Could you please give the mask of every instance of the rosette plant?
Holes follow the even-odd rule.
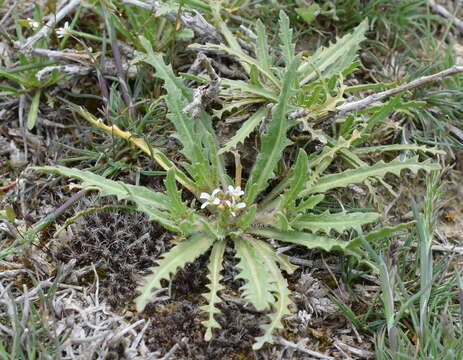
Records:
[[[81,188],[98,190],[102,196],[112,195],[132,202],[151,219],[175,234],[175,245],[160,258],[154,260],[156,264],[138,285],[139,294],[135,301],[137,310],[142,311],[152,298],[153,291],[163,287],[162,282],[170,279],[176,271],[204,254],[209,253],[208,290],[204,295],[206,302],[201,308],[208,318],[202,323],[206,327],[205,340],[211,340],[214,328],[221,327],[215,317],[218,312],[217,304],[221,301],[220,292],[224,287],[221,274],[226,247],[232,247],[238,260],[239,277],[242,281],[241,293],[243,298],[268,316],[268,321],[262,325],[262,333],[252,347],[259,350],[266,342],[272,342],[274,331],[283,327],[282,318],[289,313],[290,293],[283,272],[292,273],[296,268],[285,254],[276,252],[272,244],[281,242],[299,245],[308,249],[321,249],[325,251],[339,251],[358,256],[359,239],[344,241],[342,235],[345,231],[373,223],[381,216],[376,212],[323,211],[320,204],[328,191],[352,184],[360,184],[370,178],[381,179],[387,172],[399,175],[402,170],[408,169],[415,173],[421,169],[428,171],[440,168],[428,160],[421,162],[416,158],[353,167],[334,173],[328,173],[327,169],[338,153],[348,149],[359,136],[357,131],[328,143],[316,152],[308,155],[304,149],[297,149],[297,158],[287,160],[291,165],[290,171],[280,172],[279,164],[288,146],[294,146],[287,136],[288,130],[297,124],[287,116],[296,99],[304,95],[298,74],[302,59],[297,56],[285,56],[282,66],[269,69],[275,82],[276,99],[263,134],[259,136],[260,146],[252,168],[242,172],[239,162],[228,167],[225,156],[227,149],[220,148],[211,117],[205,110],[195,119],[182,110],[193,102],[193,90],[187,87],[182,79],[175,75],[170,65],[166,65],[161,55],[155,54],[147,39],[140,38],[147,54],[142,60],[154,67],[156,76],[163,80],[169,120],[175,128],[174,136],[181,144],[182,162],[174,163],[159,149],[113,125],[109,126],[80,108],[81,115],[98,127],[126,139],[147,153],[167,172],[164,192],[156,192],[146,187],[127,184],[105,178],[87,171],[57,166],[41,167],[36,170],[56,173],[81,180]],[[367,240],[384,236],[403,227],[375,230],[366,236]],[[179,185],[185,190],[191,192],[193,199],[182,195]]]

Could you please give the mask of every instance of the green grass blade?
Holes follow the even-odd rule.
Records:
[[[41,93],[41,89],[37,89],[32,99],[31,105],[28,114],[27,118],[27,122],[26,122],[28,130],[34,129],[38,115],[39,105]]]

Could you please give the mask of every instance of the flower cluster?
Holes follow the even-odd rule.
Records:
[[[26,18],[28,19],[26,21],[29,26],[34,29],[38,29],[39,28],[41,24],[38,22],[30,18]]]
[[[71,35],[71,29],[69,23],[70,22],[65,22],[64,27],[56,29],[56,34],[58,38],[63,38],[63,37]]]
[[[240,186],[234,187],[229,184],[227,191],[223,192],[220,188],[215,189],[211,194],[205,193],[200,193],[200,198],[206,200],[201,207],[203,209],[208,206],[215,206],[222,210],[228,209],[232,216],[236,216],[237,212],[241,209],[245,208],[246,204],[243,202],[239,202],[240,198],[244,193]]]

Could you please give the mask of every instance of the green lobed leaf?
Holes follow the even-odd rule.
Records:
[[[175,178],[176,172],[174,168],[171,168],[167,173],[167,175],[164,181],[165,186],[167,191],[166,192],[170,200],[168,204],[171,214],[175,217],[179,216],[180,217],[187,213],[188,209],[187,205],[182,201],[182,195],[181,197],[182,192],[177,187]]]
[[[425,153],[429,153],[435,155],[445,155],[446,153],[445,151],[441,150],[436,147],[428,147],[423,145],[411,144],[393,144],[391,145],[384,145],[368,147],[358,148],[351,151],[358,155],[362,155],[372,153],[378,153],[392,151],[402,151],[406,150],[413,151],[420,151]]]
[[[313,214],[306,214],[297,217],[292,224],[295,227],[299,229],[306,229],[314,232],[322,231],[327,233],[333,230],[339,233],[343,232],[345,230],[370,223],[375,221],[381,216],[376,213],[343,213],[345,212],[331,214],[327,210],[325,213],[317,215]]]
[[[290,28],[290,24],[289,19],[285,12],[281,10],[279,14],[279,34],[281,45],[281,49],[284,63],[287,67],[294,61],[295,53],[295,44],[293,44],[293,38],[292,29]]]
[[[236,239],[234,243],[236,254],[240,261],[237,266],[242,270],[237,277],[245,280],[245,282],[241,289],[243,297],[251,303],[253,304],[257,311],[262,311],[266,309],[275,301],[272,293],[273,287],[269,273],[262,260],[256,253],[251,243],[256,240],[252,238],[246,238],[244,239]]]
[[[299,194],[300,198],[312,193],[323,193],[328,190],[340,187],[344,187],[350,184],[362,183],[362,182],[371,177],[384,177],[388,172],[399,176],[401,171],[407,169],[416,174],[418,170],[432,171],[439,170],[440,166],[436,163],[432,163],[429,159],[420,163],[417,156],[403,161],[398,158],[388,163],[382,161],[370,166],[347,170],[343,172],[324,176],[317,181],[314,186],[308,187]]]
[[[156,76],[164,80],[165,86],[168,92],[180,91],[179,96],[184,98],[188,101],[192,101],[192,91],[184,84],[183,80],[175,75],[170,65],[166,65],[161,55],[155,54],[151,44],[145,37],[141,36],[139,38],[141,44],[144,48],[147,56],[143,60],[149,64],[156,69]]]
[[[282,318],[287,315],[291,314],[289,307],[291,303],[290,297],[291,293],[288,288],[286,279],[282,275],[280,270],[276,264],[277,260],[273,249],[264,241],[256,240],[252,243],[256,253],[263,261],[274,283],[274,292],[277,300],[272,305],[272,312],[269,314],[270,322],[260,327],[264,332],[263,336],[258,337],[253,345],[253,350],[259,350],[266,342],[273,343],[273,334],[275,330],[283,329]]]
[[[236,133],[225,145],[221,150],[220,148],[219,154],[222,154],[231,150],[235,148],[240,142],[244,142],[245,139],[249,136],[265,117],[266,113],[266,107],[262,106],[248,119],[244,122]]]
[[[208,277],[210,282],[207,286],[210,291],[202,295],[207,300],[207,304],[200,307],[201,310],[205,311],[208,315],[208,319],[202,322],[202,325],[206,327],[205,340],[208,341],[212,339],[212,328],[220,328],[219,323],[215,320],[214,316],[220,312],[215,305],[222,301],[218,295],[218,292],[224,288],[220,283],[222,276],[220,273],[223,268],[223,259],[226,243],[225,241],[216,241],[213,246],[210,257],[210,261],[208,267],[209,272]]]
[[[305,199],[298,204],[295,210],[297,212],[305,212],[314,208],[322,201],[323,201],[325,196],[323,194],[319,194],[317,195],[311,196],[306,199]]]
[[[114,181],[95,174],[89,171],[81,170],[59,166],[44,166],[42,167],[32,167],[30,169],[45,172],[54,173],[81,180],[83,189],[96,189],[100,191],[101,196],[116,196],[120,200],[130,200],[138,204],[136,205],[154,208],[161,210],[166,210],[169,200],[166,195],[158,192],[155,192],[143,186],[137,186],[123,183],[118,181]]]
[[[265,30],[265,26],[260,19],[258,19],[256,25],[257,42],[256,51],[256,57],[259,62],[269,73],[273,62],[269,52],[270,47],[267,41],[268,37]]]
[[[222,79],[221,83],[224,87],[226,89],[220,93],[224,96],[229,96],[234,99],[242,97],[246,99],[258,97],[259,101],[266,100],[272,102],[278,102],[278,93],[271,89],[256,85],[240,80]]]
[[[162,259],[157,260],[157,265],[148,269],[153,273],[143,278],[137,289],[141,293],[135,300],[137,312],[141,312],[151,299],[152,290],[161,288],[161,280],[170,278],[170,275],[176,272],[178,268],[184,267],[188,263],[193,261],[208,250],[212,246],[215,241],[215,239],[203,233],[198,233],[183,241],[164,254]]]
[[[354,62],[357,55],[357,51],[361,42],[365,39],[365,33],[368,28],[368,20],[365,20],[356,27],[352,33],[346,35],[327,47],[321,47],[306,61],[299,66],[299,71],[304,77],[300,84],[302,86],[313,80],[318,76],[317,73],[321,73],[325,78],[340,73]]]
[[[256,235],[271,239],[275,239],[280,241],[304,246],[309,249],[320,249],[327,252],[334,251],[344,251],[347,249],[358,246],[358,242],[337,240],[329,237],[305,232],[291,231],[284,231],[273,228],[256,229],[247,230],[254,235]]]
[[[259,98],[246,98],[242,100],[232,101],[234,102],[224,104],[222,108],[219,110],[213,110],[213,116],[222,119],[224,113],[232,112],[234,110],[238,110],[239,108],[263,102],[263,99]]]
[[[293,123],[287,119],[288,103],[290,98],[294,92],[292,88],[296,74],[298,59],[296,59],[287,69],[284,76],[282,87],[278,102],[273,110],[272,117],[268,125],[268,130],[262,137],[262,141],[261,150],[258,155],[254,166],[252,170],[246,187],[245,202],[251,204],[260,192],[266,189],[268,181],[273,177],[273,172],[285,149],[291,142],[287,137],[287,131]]]

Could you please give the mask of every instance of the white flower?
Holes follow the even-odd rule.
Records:
[[[69,22],[65,22],[64,27],[60,28],[57,29],[56,32],[58,38],[63,38],[63,37],[71,34],[71,30],[69,24]]]
[[[33,29],[37,29],[40,25],[40,23],[30,18],[27,18],[27,20],[29,24]]]
[[[200,198],[203,199],[207,200],[202,204],[201,209],[203,209],[209,205],[219,205],[221,201],[216,195],[220,192],[221,192],[221,189],[217,188],[210,194],[204,192],[200,194]]]
[[[227,194],[234,198],[238,198],[244,194],[244,190],[243,192],[240,186],[237,186],[236,188],[230,185],[228,187]]]
[[[246,204],[243,202],[237,203],[227,200],[225,200],[225,205],[229,208],[231,215],[235,217],[237,211],[246,207]]]

